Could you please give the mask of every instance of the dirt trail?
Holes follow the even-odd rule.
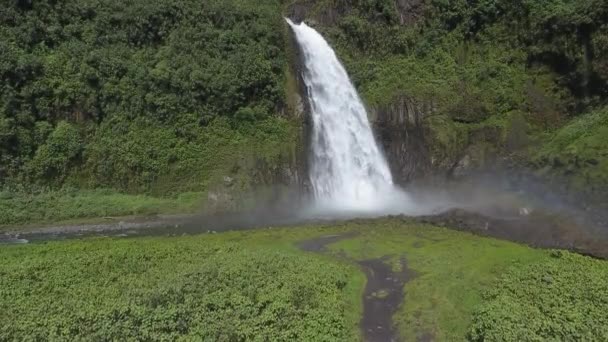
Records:
[[[399,340],[397,332],[392,321],[393,316],[403,302],[404,296],[404,284],[413,277],[413,272],[407,269],[406,260],[401,257],[401,271],[395,271],[388,263],[388,258],[382,258],[360,261],[349,259],[349,261],[357,263],[365,273],[367,280],[363,296],[363,314],[360,325],[366,342],[390,342]],[[344,234],[324,236],[302,242],[298,244],[301,249],[309,252],[322,253],[327,251],[326,246],[348,238],[356,237],[357,233],[348,233]]]
[[[367,282],[364,294],[364,313],[361,324],[366,341],[373,342],[398,341],[398,335],[392,321],[392,317],[403,303],[404,295],[404,284],[414,276],[413,272],[407,269],[405,259],[401,258],[401,271],[394,271],[386,261],[382,259],[376,259],[361,261],[357,263],[362,266],[367,276]]]

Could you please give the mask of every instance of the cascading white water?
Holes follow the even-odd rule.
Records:
[[[347,73],[330,46],[318,32],[304,23],[296,24],[286,19],[292,28],[302,52],[304,65],[304,81],[307,87],[313,122],[312,143],[312,164],[310,170],[310,177],[313,187],[317,206],[324,209],[363,212],[395,212],[389,208],[404,208],[404,201],[409,201],[406,195],[394,186],[389,167],[374,138],[364,106],[349,78]]]

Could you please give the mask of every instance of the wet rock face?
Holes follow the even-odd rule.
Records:
[[[346,2],[342,1],[320,8],[315,0],[297,0],[288,7],[287,16],[294,22],[299,23],[305,20],[312,24],[319,24],[325,26],[331,26],[336,24],[338,19],[346,14],[352,7],[349,1]]]
[[[290,185],[296,185],[303,193],[307,193],[311,187],[308,175],[309,167],[309,145],[312,127],[312,119],[310,113],[310,104],[308,100],[308,90],[303,79],[304,71],[304,64],[301,50],[290,28],[289,35],[289,43],[291,54],[289,57],[289,68],[291,75],[295,81],[294,88],[289,91],[293,93],[288,95],[293,97],[294,103],[291,115],[299,122],[298,141],[294,157],[286,166],[290,169],[289,173],[294,177],[287,177]],[[293,15],[288,15],[294,20],[298,21],[292,17],[305,14],[297,11],[305,11],[304,7],[300,10],[292,5]]]
[[[257,159],[253,164],[241,169],[236,167],[232,174],[222,176],[209,190],[203,204],[203,209],[206,214],[219,214],[251,209],[262,205],[273,206],[278,203],[298,199],[300,195],[305,196],[306,192],[305,188],[308,177],[302,172],[294,157],[285,157],[270,161],[262,158]],[[243,179],[243,174],[247,175]]]
[[[424,0],[397,0],[395,1],[401,25],[411,25],[415,23],[423,17],[424,7]]]
[[[451,174],[454,179],[462,178],[468,175],[472,165],[472,161],[470,155],[467,154],[460,160],[458,162],[452,170]]]
[[[304,175],[302,174],[297,165],[296,160],[285,157],[273,163],[271,163],[264,159],[258,159],[252,173],[251,174],[253,185],[264,185],[268,186],[273,185],[278,185],[289,186],[300,183]]]
[[[369,109],[369,116],[375,132],[377,140],[382,147],[392,172],[394,178],[397,183],[403,185],[416,178],[422,177],[431,170],[431,161],[428,144],[425,138],[425,130],[423,122],[423,118],[433,113],[434,109],[431,103],[421,101],[402,95],[390,104]]]

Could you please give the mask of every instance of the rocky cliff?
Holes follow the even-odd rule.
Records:
[[[381,145],[387,158],[396,182],[403,185],[416,178],[420,178],[429,175],[433,169],[433,161],[430,154],[430,148],[427,136],[429,134],[423,119],[433,113],[433,107],[431,103],[421,102],[404,95],[397,98],[389,104],[369,108],[368,113],[378,141]]]

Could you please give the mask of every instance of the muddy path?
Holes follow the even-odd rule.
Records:
[[[308,240],[301,241],[297,244],[300,249],[309,252],[321,253],[327,251],[327,245],[339,242],[339,241],[356,237],[359,234],[355,232],[346,233],[340,234],[323,236]]]
[[[343,258],[360,266],[367,279],[363,295],[363,313],[360,323],[360,327],[366,342],[386,342],[399,341],[398,333],[394,326],[392,317],[403,303],[405,283],[414,277],[414,273],[408,269],[405,258],[400,258],[400,270],[394,270],[389,263],[389,257],[359,261],[342,256]],[[305,251],[317,253],[327,252],[327,246],[345,239],[356,237],[358,234],[353,232],[344,234],[324,236],[300,242],[297,247]]]
[[[392,318],[404,301],[404,288],[405,284],[414,277],[414,273],[407,269],[406,258],[401,258],[401,270],[397,271],[393,270],[386,258],[361,261],[357,262],[363,269],[367,278],[367,283],[364,292],[364,312],[361,323],[366,341],[373,342],[398,341],[398,334],[393,323]]]

